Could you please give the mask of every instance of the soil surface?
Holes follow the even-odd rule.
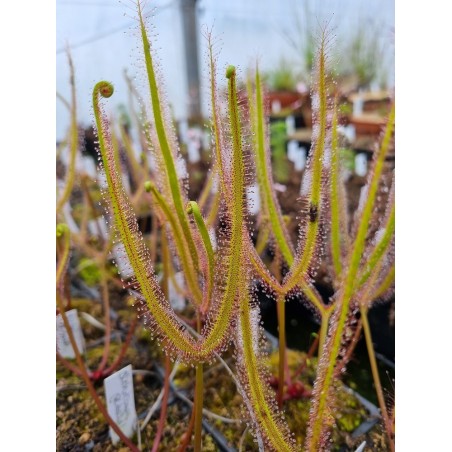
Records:
[[[56,405],[56,451],[124,451],[129,450],[120,443],[114,447],[109,438],[108,427],[81,379],[57,362]],[[244,404],[233,380],[220,361],[204,366],[204,407],[207,411],[204,419],[213,430],[203,432],[203,451],[223,450],[219,447],[218,438],[225,442],[231,450],[258,451],[257,447],[247,427],[247,415],[243,410]],[[151,339],[150,332],[138,324],[129,348],[117,370],[131,363],[135,372],[134,379],[135,403],[140,425],[162,389],[163,356],[155,341]],[[306,353],[289,351],[288,361],[293,377],[291,386],[287,387],[284,405],[285,415],[300,447],[303,442],[309,410],[309,398],[315,375],[316,358],[306,361]],[[179,364],[170,393],[167,416],[159,451],[176,451],[184,436],[190,419],[194,388],[194,369]],[[372,429],[370,434],[364,434],[354,439],[353,432],[369,415],[358,401],[343,391],[340,384],[337,389],[338,396],[338,421],[333,430],[333,450],[354,451],[364,439],[373,451],[386,450],[384,435],[378,425]],[[127,294],[111,287],[110,291],[114,332],[110,352],[109,364],[113,362],[119,351],[122,342],[135,314],[134,309],[128,306]],[[87,347],[84,359],[89,369],[95,369],[100,361],[103,349],[103,332],[80,316]],[[143,451],[150,451],[156,434],[160,412],[158,409],[140,434],[133,437],[135,445],[141,443]],[[71,307],[86,312],[102,322],[102,308],[98,301],[90,299],[71,299]],[[274,352],[266,358],[274,391],[277,387],[278,354]],[[235,372],[235,360],[231,349],[223,357],[228,366]],[[98,395],[104,401],[103,381],[99,380],[95,384]],[[302,363],[307,363],[303,371],[296,377],[296,371]],[[186,450],[193,450],[191,444]]]

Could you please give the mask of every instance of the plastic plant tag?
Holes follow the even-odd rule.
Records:
[[[286,124],[286,131],[287,135],[293,135],[295,131],[296,127],[295,126],[295,117],[292,115],[288,115],[285,122]]]
[[[201,129],[197,128],[189,128],[187,134],[187,145],[188,159],[190,163],[197,163],[200,159],[200,153],[201,145],[202,133]]]
[[[87,156],[83,156],[81,159],[81,163],[82,171],[87,173],[90,177],[95,178],[97,173],[96,166],[96,165],[92,157]]]
[[[274,185],[274,187],[275,191],[283,193],[286,192],[287,188],[287,186],[286,185],[275,182]]]
[[[75,358],[75,353],[70,341],[69,336],[66,330],[61,313],[56,318],[56,344],[58,352],[65,358]],[[77,309],[73,309],[66,312],[66,315],[75,339],[77,347],[80,353],[83,354],[85,350],[85,343],[78,315]]]
[[[307,156],[306,148],[298,145],[298,142],[295,140],[289,140],[287,147],[287,155],[288,159],[294,163],[294,168],[297,172],[303,170],[306,164],[306,154]]]
[[[187,144],[188,159],[190,163],[195,163],[199,161],[200,159],[200,154],[199,150],[200,148],[199,144],[195,141],[190,140]]]
[[[255,215],[259,212],[260,208],[260,201],[259,188],[257,185],[253,185],[246,188],[246,195],[248,211],[251,215]]]
[[[363,441],[356,450],[355,452],[363,452],[366,445],[366,441]]]
[[[276,114],[280,112],[281,110],[281,102],[278,100],[273,100],[271,106],[271,110],[273,114]]]
[[[367,173],[367,157],[364,153],[360,153],[356,155],[355,160],[355,173],[359,176],[364,177]]]
[[[188,176],[186,161],[182,158],[180,157],[175,161],[176,171],[178,179],[186,179]]]
[[[181,141],[185,144],[187,143],[188,139],[188,121],[186,120],[180,120],[179,123],[179,134]]]
[[[133,383],[132,369],[132,365],[128,365],[105,379],[104,384],[108,413],[125,435],[130,438],[133,434],[136,428],[137,422],[137,416],[135,407]],[[116,444],[119,440],[118,436],[110,426],[109,434],[113,444]]]
[[[358,97],[353,103],[353,116],[358,116],[362,114],[363,112],[364,101],[363,100],[361,97]]]
[[[88,229],[91,235],[98,237],[100,232],[102,239],[106,239],[108,235],[108,228],[104,217],[101,216],[96,219],[88,221]]]

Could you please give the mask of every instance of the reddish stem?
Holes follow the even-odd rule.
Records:
[[[163,397],[160,410],[160,415],[158,427],[156,436],[153,443],[152,452],[157,452],[162,436],[166,418],[168,398],[169,394],[169,384],[171,368],[171,363],[170,359],[167,354],[165,357],[165,376],[163,392]]]
[[[103,377],[110,375],[119,365],[123,359],[129,346],[135,330],[137,323],[138,319],[139,318],[135,317],[132,322],[129,329],[126,339],[121,349],[119,354],[115,360],[112,365],[103,371]]]
[[[192,434],[194,426],[195,418],[195,405],[193,405],[192,411],[188,427],[186,432],[183,436],[182,438],[182,442],[178,450],[178,452],[185,452],[186,449],[191,439]]]
[[[342,360],[337,363],[336,366],[336,374],[337,376],[341,375],[341,369],[346,366],[346,365],[349,361],[358,343],[361,333],[362,327],[362,323],[360,319],[356,329],[353,337]]]
[[[287,350],[287,346],[285,351],[284,358],[284,363],[285,373],[286,383],[287,385],[291,385],[292,384],[292,380],[288,363]]]
[[[311,345],[305,358],[293,375],[293,378],[295,378],[302,373],[305,369],[307,365],[307,360],[313,357],[314,354],[317,349],[319,343],[320,331],[319,329],[319,332]]]
[[[80,377],[84,376],[83,375],[81,371],[78,367],[74,365],[71,362],[67,361],[57,350],[56,354],[57,358],[68,370],[77,375]]]
[[[110,307],[108,287],[107,282],[105,276],[105,268],[102,268],[101,284],[102,294],[102,298],[104,311],[105,321],[105,337],[104,348],[102,358],[97,370],[97,373],[102,374],[107,364],[110,347],[111,337]]]
[[[72,306],[71,301],[70,284],[69,280],[69,276],[67,273],[65,278],[66,280],[64,286],[64,293],[65,299],[67,300],[66,307],[67,305],[67,310],[70,310]]]

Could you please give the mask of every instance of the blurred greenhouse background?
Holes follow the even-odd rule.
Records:
[[[158,0],[147,4],[156,8],[151,22],[159,30],[158,41],[159,53],[168,96],[176,119],[183,120],[189,116],[190,102],[185,54],[193,51],[193,43],[184,38],[196,32],[200,79],[201,115],[208,115],[206,79],[208,72],[205,62],[206,41],[201,34],[206,27],[211,28],[219,43],[219,69],[228,64],[236,64],[243,74],[258,58],[262,69],[269,74],[269,81],[283,85],[292,84],[302,90],[309,78],[310,42],[322,23],[329,22],[333,28],[335,38],[331,53],[338,75],[352,78],[350,83],[366,85],[369,90],[390,89],[394,86],[394,0],[329,0],[320,2],[288,0],[277,2],[270,0],[232,0],[225,2],[210,0]],[[57,0],[56,42],[57,46],[57,92],[66,98],[70,98],[69,71],[65,49],[68,44],[74,59],[80,121],[84,127],[91,125],[91,89],[98,80],[107,79],[115,84],[116,107],[127,104],[127,93],[124,70],[133,78],[142,63],[138,52],[129,52],[138,46],[132,2],[110,0]],[[57,118],[56,137],[60,141],[67,131],[69,116],[63,104],[57,100],[56,109]],[[188,20],[190,11],[194,12],[195,22]],[[340,54],[347,55],[348,60],[340,59]],[[193,72],[193,65],[188,70]]]

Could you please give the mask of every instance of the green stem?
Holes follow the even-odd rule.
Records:
[[[128,161],[129,161],[131,174],[135,185],[135,190],[139,191],[138,190],[142,187],[141,182],[144,177],[143,171],[138,162],[130,139],[123,125],[119,125],[121,139],[125,149]]]
[[[208,198],[211,193],[214,180],[217,175],[217,169],[215,164],[211,170],[210,170],[207,181],[204,185],[198,200],[198,202],[200,210],[203,210]]]
[[[203,364],[199,362],[196,366],[195,396],[194,403],[194,413],[195,417],[194,424],[194,431],[195,435],[194,440],[194,448],[195,452],[201,452],[202,442],[202,430],[203,408]],[[201,319],[199,313],[197,313],[197,330],[198,334],[201,334]]]
[[[62,254],[60,258],[57,266],[56,277],[56,284],[57,288],[61,288],[63,277],[66,271],[69,259],[70,245],[70,235],[69,228],[65,223],[61,223],[57,225],[56,234],[57,238],[64,238]]]
[[[202,444],[202,435],[203,403],[203,364],[197,364],[196,367],[196,381],[195,408],[195,423],[194,430],[195,434],[194,445],[195,452],[200,452]]]
[[[319,340],[318,357],[320,358],[324,350],[324,346],[325,346],[328,329],[329,322],[331,315],[333,311],[332,309],[328,309],[323,312],[321,316],[321,326],[319,336],[320,334]]]
[[[395,278],[395,264],[393,263],[390,268],[385,277],[378,288],[375,291],[372,295],[372,299],[374,300],[378,298],[384,294],[391,287],[394,282]]]
[[[335,102],[333,114],[332,129],[331,162],[331,175],[330,192],[331,200],[330,204],[331,208],[331,249],[333,265],[337,279],[341,273],[342,269],[341,237],[340,222],[340,197],[338,192],[339,188],[339,183],[340,167],[338,147],[337,120],[337,107]]]
[[[285,320],[285,296],[279,296],[277,302],[278,327],[279,339],[279,367],[278,378],[279,382],[278,387],[278,395],[277,399],[278,403],[278,406],[281,410],[283,403],[284,390],[285,376],[285,365],[286,343]]]
[[[267,221],[263,220],[265,221],[261,221],[256,242],[256,246],[255,246],[257,254],[260,256],[263,252],[268,244],[270,232],[270,229],[267,224]]]
[[[265,147],[265,138],[264,115],[262,90],[259,71],[256,67],[256,93],[255,132],[257,136],[255,143],[255,153],[257,174],[260,191],[263,202],[263,207],[268,215],[276,241],[288,265],[291,266],[293,262],[293,252],[290,241],[280,209],[275,200],[271,170],[269,170],[270,160],[267,155]],[[249,103],[252,104],[252,98]]]
[[[392,452],[395,450],[394,443],[392,436],[392,428],[390,418],[389,418],[385,402],[377,365],[369,322],[368,323],[367,309],[361,309],[361,314],[362,324],[365,336],[366,344],[375,387],[379,404],[386,430],[388,437],[390,447]]]
[[[163,394],[163,398],[161,404],[159,422],[156,436],[153,443],[152,452],[157,452],[163,433],[165,423],[170,387],[171,362],[170,358],[167,354],[165,357],[165,370]],[[167,239],[164,231],[162,231],[161,240],[161,244],[163,267],[162,289],[165,296],[168,297],[169,290],[168,283],[170,271],[170,258]]]
[[[325,34],[324,32],[319,50],[318,63],[318,83],[317,94],[319,98],[318,117],[318,123],[319,133],[318,137],[313,137],[310,162],[312,178],[309,197],[309,211],[306,216],[308,218],[304,242],[300,247],[300,253],[296,258],[288,276],[284,284],[284,289],[286,293],[298,284],[300,279],[304,278],[310,266],[313,257],[317,242],[319,227],[319,217],[321,212],[322,166],[324,160],[324,156],[327,128],[327,112],[328,108],[327,97],[326,75]]]
[[[210,90],[211,98],[212,120],[213,129],[215,141],[215,163],[223,193],[226,193],[228,188],[225,183],[223,168],[222,152],[223,148],[222,130],[219,116],[217,99],[216,78],[216,67],[213,52],[213,47],[211,34],[209,32],[208,37],[209,56],[210,70]]]
[[[152,182],[148,181],[145,184],[146,191],[151,191],[155,200],[161,209],[172,230],[174,240],[183,268],[185,277],[197,304],[199,306],[202,302],[202,295],[197,282],[196,276],[193,271],[193,268],[190,264],[186,250],[182,241],[182,237],[183,235],[179,225],[170,208],[166,201],[157,188]]]
[[[78,146],[78,137],[77,116],[76,93],[74,74],[74,67],[69,49],[67,52],[69,62],[70,72],[71,98],[71,105],[70,110],[71,114],[70,133],[70,160],[68,168],[68,175],[64,191],[61,197],[58,201],[56,209],[57,213],[58,214],[69,199],[73,186],[75,178],[75,163]]]
[[[240,310],[240,333],[242,346],[239,352],[242,356],[239,362],[243,362],[245,375],[247,380],[244,386],[248,388],[247,395],[250,399],[250,404],[249,408],[254,411],[254,415],[261,431],[271,449],[279,452],[294,451],[294,445],[291,439],[287,426],[282,422],[282,418],[275,413],[274,409],[267,399],[267,388],[260,377],[259,372],[258,356],[256,354],[254,344],[258,339],[253,336],[253,332],[249,300],[247,296],[243,296],[241,301]]]
[[[220,207],[221,197],[221,192],[219,191],[213,195],[213,197],[208,214],[207,221],[206,223],[207,227],[211,227],[217,221],[218,217],[218,212]]]
[[[375,247],[370,256],[365,266],[365,270],[359,280],[359,287],[363,285],[367,281],[373,270],[382,257],[385,253],[394,238],[395,226],[395,207],[394,200],[392,200],[392,204],[389,216],[387,221],[385,227],[383,235],[380,240]]]
[[[190,201],[187,205],[187,213],[192,214],[194,218],[202,239],[208,262],[207,269],[207,289],[201,309],[201,313],[204,314],[208,311],[212,295],[214,280],[214,272],[215,262],[214,253],[209,234],[198,205],[195,201]]]
[[[185,240],[187,241],[194,267],[198,272],[198,256],[191,232],[185,212],[175,165],[166,132],[160,102],[160,96],[153,65],[153,59],[150,50],[151,47],[148,38],[142,14],[141,5],[138,1],[138,13],[146,67],[148,77],[151,96],[152,109],[154,114],[155,126],[161,150],[165,164],[165,168],[177,216],[183,231]]]

